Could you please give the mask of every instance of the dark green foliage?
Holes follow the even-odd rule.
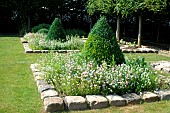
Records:
[[[49,34],[48,33],[49,30],[44,28],[37,31],[37,33]]]
[[[39,31],[41,29],[49,29],[50,28],[50,24],[40,24],[32,28],[31,32],[35,33]]]
[[[106,61],[108,64],[113,63],[119,64],[124,63],[125,63],[124,55],[123,55],[122,51],[121,51],[119,46],[113,33],[111,28],[107,22],[107,19],[105,17],[101,17],[94,26],[90,33],[82,51],[82,52],[85,56],[87,58],[95,60],[98,64],[101,64],[102,61]]]
[[[78,29],[67,29],[66,31],[66,35],[73,35],[73,36],[77,35],[81,37],[83,36],[87,36],[87,33],[85,31]]]
[[[66,34],[64,28],[63,28],[61,23],[59,19],[57,18],[55,18],[55,19],[50,27],[50,29],[47,36],[47,40],[57,40],[66,41]]]

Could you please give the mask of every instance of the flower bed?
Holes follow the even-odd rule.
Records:
[[[151,91],[161,88],[159,87],[161,83],[159,83],[158,75],[153,71],[148,63],[144,61],[144,58],[134,59],[126,59],[126,64],[125,64],[110,66],[104,62],[99,66],[98,67],[94,61],[87,62],[80,53],[78,54],[68,53],[70,54],[48,54],[37,63],[41,65],[40,70],[46,75],[42,77],[49,83],[54,85],[60,93],[60,95],[81,95],[83,96],[89,94],[99,94],[104,95],[116,93],[116,94],[135,93],[139,93],[145,91]]]
[[[67,38],[66,36],[67,40],[66,42],[63,42],[55,40],[46,40],[46,36],[47,36],[46,34],[38,33],[29,33],[25,35],[24,38],[28,43],[30,48],[30,49],[35,50],[81,50],[84,44],[84,43],[80,37],[76,35],[74,36],[69,36],[68,34]]]

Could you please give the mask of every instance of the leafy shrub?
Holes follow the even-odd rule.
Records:
[[[67,41],[65,42],[63,42],[55,40],[46,40],[46,36],[47,36],[46,34],[38,33],[27,33],[24,37],[28,42],[31,49],[36,50],[81,50],[83,48],[84,44],[82,40],[79,36],[67,36]]]
[[[39,31],[41,29],[49,29],[50,28],[50,24],[40,24],[32,28],[31,32],[35,33]]]
[[[59,19],[57,18],[55,18],[55,19],[50,27],[50,29],[47,36],[47,40],[57,40],[66,41],[66,36],[64,28],[63,28],[61,23]]]
[[[84,36],[88,35],[87,34],[85,31],[78,29],[67,29],[66,31],[66,35],[71,35],[69,36],[73,35],[73,36],[77,35],[81,37]]]
[[[114,67],[110,67],[106,62],[104,62],[99,66],[94,63],[96,62],[85,60],[82,54],[81,53],[77,54],[74,54],[70,53],[68,54],[49,54],[45,56],[38,62],[41,66],[40,70],[45,73],[44,77],[47,82],[53,84],[56,88],[61,94],[63,93],[67,95],[80,95],[84,96],[90,94],[100,94],[104,95],[111,94],[117,93],[115,94],[135,93],[139,93],[145,91],[151,91],[155,90],[158,86],[158,80],[157,75],[155,75],[148,63],[145,62],[143,58],[133,59],[129,59],[127,60],[127,64],[115,65]]]
[[[37,33],[41,33],[48,34],[48,32],[49,30],[44,28],[39,30],[38,29]]]
[[[94,26],[90,33],[82,51],[86,58],[94,59],[99,64],[101,64],[102,61],[106,61],[109,64],[115,61],[116,64],[121,64],[125,62],[124,56],[117,42],[113,32],[111,28],[107,22],[107,19],[105,17],[101,17]]]

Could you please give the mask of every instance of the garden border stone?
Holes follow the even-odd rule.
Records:
[[[88,108],[87,107],[87,103],[85,98],[81,96],[66,96],[65,98],[64,96],[64,100],[63,98],[66,108],[66,109],[71,110],[87,110]]]
[[[41,98],[43,101],[46,112],[52,112],[68,110],[78,110],[97,109],[106,108],[110,106],[122,106],[129,105],[140,104],[144,102],[153,102],[161,100],[170,100],[170,90],[161,90],[153,92],[143,92],[140,96],[134,93],[125,94],[121,96],[115,94],[113,95],[107,95],[106,97],[99,95],[86,95],[86,98],[79,96],[72,96],[60,97],[58,92],[55,90],[53,85],[50,85],[46,83],[44,79],[37,79],[34,77],[40,76],[44,73],[41,72],[37,69],[38,65],[39,64],[31,64],[30,68],[32,69],[33,75],[37,84],[38,89],[41,95]]]
[[[125,47],[120,47],[120,49],[121,49],[123,53],[158,53],[158,50],[156,49],[151,48],[147,48],[144,46],[141,48],[132,49],[128,49]],[[27,53],[48,53],[51,51],[49,50],[34,50],[30,49],[28,43],[24,38],[19,38],[21,39],[21,43],[22,43],[26,54]],[[80,50],[53,50],[53,52],[63,53],[74,52],[80,52]]]

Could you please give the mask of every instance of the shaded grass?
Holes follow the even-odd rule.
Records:
[[[16,37],[0,37],[0,86],[1,90],[0,95],[0,113],[45,113],[44,109],[40,95],[37,90],[35,81],[33,80],[33,76],[31,71],[29,67],[31,63],[35,63],[36,59],[39,58],[40,54],[25,54],[21,43],[20,44],[20,39]],[[158,113],[169,113],[170,111],[170,101],[160,101],[162,102],[146,103],[140,105],[121,107],[112,107],[104,109],[93,110],[79,111],[70,111],[70,113],[101,113],[99,112],[108,113],[144,113],[142,112],[151,113],[153,112]],[[155,61],[166,60],[170,61],[170,58],[168,57],[161,56],[157,54],[131,54],[129,53],[124,55],[130,57],[135,58],[139,56],[144,56],[147,61]],[[62,113],[66,113],[66,110],[65,112]]]

